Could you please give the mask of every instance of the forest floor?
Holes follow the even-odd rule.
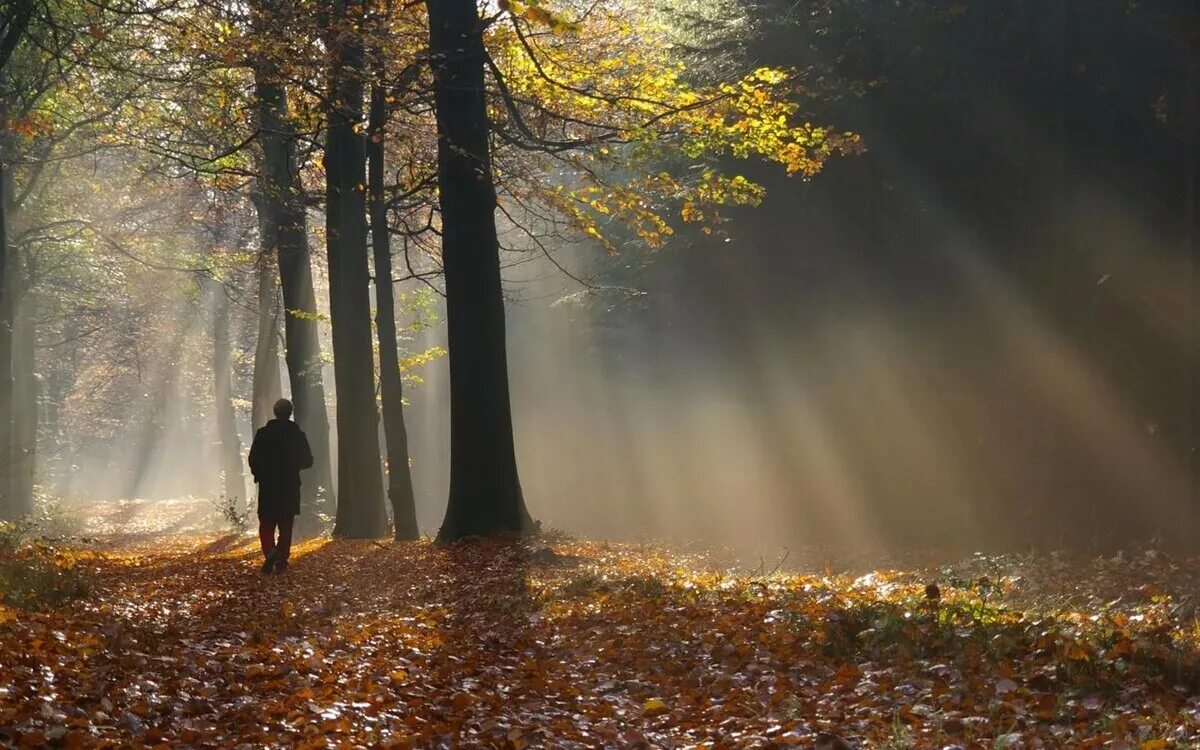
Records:
[[[844,574],[828,570],[775,571],[732,567],[724,557],[653,546],[551,537],[530,541],[483,541],[440,547],[427,543],[313,540],[296,545],[289,573],[264,577],[250,537],[162,533],[193,512],[181,505],[178,519],[129,529],[138,509],[93,514],[93,536],[6,550],[0,565],[52,566],[51,577],[66,594],[58,602],[17,591],[11,574],[0,610],[0,746],[389,747],[838,747],[836,736],[860,748],[1200,748],[1200,561],[1147,550],[1094,560],[1044,556],[975,557],[947,565]],[[104,528],[105,519],[125,524],[119,534]]]

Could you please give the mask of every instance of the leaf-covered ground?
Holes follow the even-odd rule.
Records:
[[[84,598],[34,609],[0,606],[0,743],[14,746],[375,747],[831,747],[828,732],[861,747],[1129,747],[1145,749],[1200,746],[1195,594],[1200,562],[1147,552],[1083,562],[1052,558],[974,558],[950,567],[849,575],[728,570],[712,558],[652,546],[558,540],[553,543],[478,542],[441,548],[422,543],[312,541],[297,546],[289,573],[264,578],[249,540],[188,536],[52,553],[89,583]]]

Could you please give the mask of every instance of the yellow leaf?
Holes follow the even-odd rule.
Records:
[[[528,19],[534,22],[546,25],[551,25],[553,21],[553,17],[551,13],[545,9],[535,6],[526,8],[525,14]]]
[[[1151,740],[1148,740],[1140,744],[1140,750],[1164,750],[1170,746],[1169,741],[1164,739],[1155,739]]]
[[[666,713],[670,710],[665,702],[657,698],[653,698],[646,701],[643,706],[643,715],[647,717],[655,717]]]
[[[295,609],[294,604],[290,602],[285,602],[282,606],[281,610],[282,614],[285,618],[289,618],[293,616]]]

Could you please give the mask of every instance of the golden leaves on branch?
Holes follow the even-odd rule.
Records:
[[[548,28],[557,32],[579,31],[580,24],[569,20],[562,15],[551,10],[538,0],[498,0],[498,7],[516,18],[524,19],[533,25]]]

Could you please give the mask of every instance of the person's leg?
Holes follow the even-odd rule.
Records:
[[[276,556],[276,570],[280,572],[284,571],[287,567],[291,546],[294,517],[289,516],[278,521],[279,533]]]
[[[260,518],[259,529],[260,542],[264,558],[269,557],[276,546],[274,530],[275,526],[274,522],[266,519]]]

